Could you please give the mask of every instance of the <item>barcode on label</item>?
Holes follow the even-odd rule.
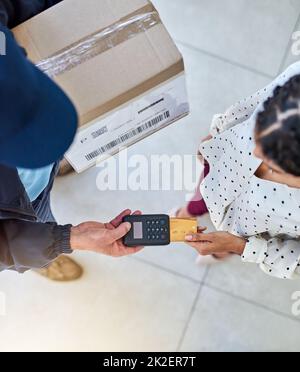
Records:
[[[169,119],[170,117],[170,113],[171,112],[167,111],[152,119],[135,129],[117,138],[116,140],[112,141],[106,145],[90,153],[85,156],[86,160],[91,161],[116,147],[133,138],[144,132],[149,129],[150,129],[163,121]]]

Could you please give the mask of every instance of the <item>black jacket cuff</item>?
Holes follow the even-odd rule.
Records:
[[[60,254],[70,254],[74,252],[71,248],[71,231],[72,225],[66,225],[64,226],[56,226],[54,229],[54,244],[53,248],[55,252],[59,255]]]

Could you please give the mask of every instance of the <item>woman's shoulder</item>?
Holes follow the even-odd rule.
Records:
[[[285,71],[286,72],[290,71],[292,73],[296,74],[300,74],[300,61],[298,61],[292,64],[288,67],[287,68]]]

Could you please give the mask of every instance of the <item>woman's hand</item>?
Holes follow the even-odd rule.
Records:
[[[189,235],[185,238],[189,245],[196,249],[200,255],[204,256],[217,254],[224,253],[232,253],[242,255],[245,249],[247,241],[244,239],[231,234],[226,232],[215,232],[206,234],[200,233],[192,235]]]
[[[128,223],[123,223],[123,218],[131,214],[131,210],[126,210],[109,223],[87,222],[72,228],[71,235],[71,248],[74,250],[82,250],[91,251],[114,257],[121,257],[137,253],[142,249],[142,247],[130,248],[124,246],[122,239],[131,229],[131,225]],[[142,213],[138,211],[134,215],[139,215]]]
[[[210,133],[209,135],[202,139],[201,143],[204,143],[212,139],[213,137]]]
[[[202,143],[204,143],[212,139],[213,137],[212,135],[208,135],[208,136],[202,139],[201,142]],[[203,155],[199,152],[198,153],[198,161],[199,159],[202,164],[204,161]]]

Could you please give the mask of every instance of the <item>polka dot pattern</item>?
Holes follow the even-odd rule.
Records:
[[[225,231],[247,238],[248,242],[243,257],[243,261],[257,263],[267,274],[285,279],[289,279],[300,273],[300,190],[257,178],[255,174],[262,162],[253,155],[255,146],[254,132],[257,113],[262,109],[263,102],[272,95],[276,86],[285,84],[294,74],[300,74],[300,61],[291,67],[267,87],[248,98],[231,107],[224,115],[218,115],[214,117],[212,128],[213,139],[201,145],[200,151],[210,165],[210,172],[201,185],[201,192],[205,200],[213,222],[218,231]]]

